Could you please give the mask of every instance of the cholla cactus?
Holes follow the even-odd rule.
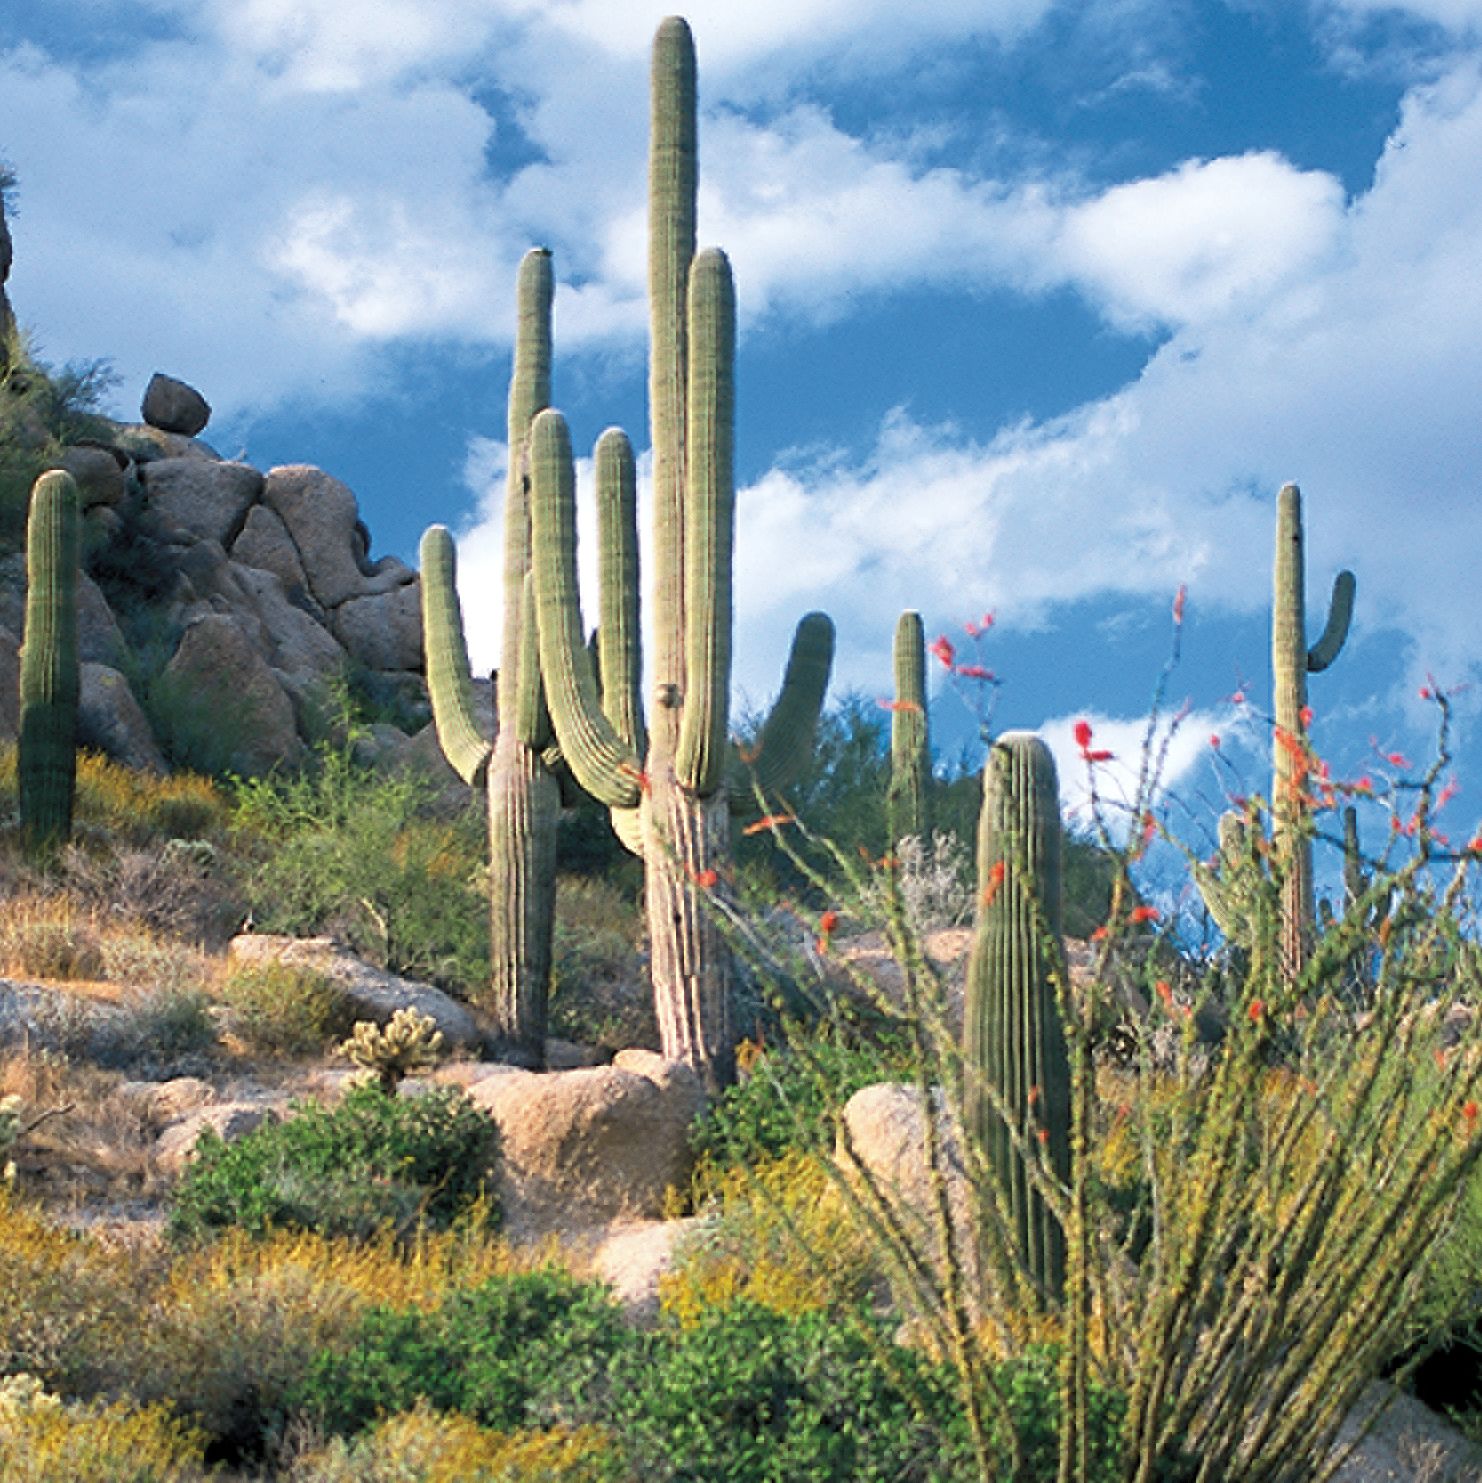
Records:
[[[442,1057],[444,1040],[432,1017],[408,1007],[397,1010],[385,1027],[370,1021],[357,1022],[350,1038],[335,1048],[369,1076],[374,1076],[384,1093],[394,1094],[399,1083],[408,1074],[433,1069]]]
[[[9,1185],[14,1181],[16,1173],[14,1162],[9,1157],[9,1153],[19,1139],[20,1127],[21,1099],[12,1093],[0,1099],[0,1185]]]

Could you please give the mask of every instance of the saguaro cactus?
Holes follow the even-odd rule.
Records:
[[[931,829],[931,771],[925,671],[924,629],[920,615],[912,610],[901,613],[896,629],[894,647],[895,695],[892,712],[891,741],[891,778],[888,797],[890,830],[893,841],[915,836],[928,842]]]
[[[1064,1290],[1065,1238],[1059,1222],[1030,1178],[1029,1159],[1040,1159],[1045,1170],[1064,1181],[1069,1177],[1070,1073],[1066,1041],[1054,984],[1055,965],[1061,951],[1061,829],[1057,775],[1049,748],[1034,734],[1009,731],[995,741],[987,758],[977,844],[980,897],[976,934],[968,968],[964,1028],[964,1060],[969,1069],[964,1092],[965,1125],[978,1139],[999,1180],[1025,1265],[1043,1294],[1055,1299]],[[996,1108],[988,1088],[996,1090],[1000,1105]]]
[[[1306,784],[1309,755],[1307,676],[1325,670],[1340,653],[1349,630],[1355,587],[1354,574],[1344,569],[1335,578],[1326,625],[1316,644],[1309,648],[1306,641],[1305,569],[1300,491],[1295,484],[1287,484],[1279,491],[1274,576],[1272,639],[1274,705],[1273,850],[1282,885],[1282,975],[1294,979],[1305,966],[1315,934],[1316,922]]]
[[[537,656],[530,587],[529,436],[531,420],[550,400],[552,270],[549,252],[539,248],[527,254],[520,268],[515,361],[508,402],[509,469],[505,507],[504,621],[498,687],[498,733],[493,743],[481,735],[473,716],[470,669],[454,578],[454,548],[448,532],[439,525],[426,531],[421,548],[424,633],[428,680],[439,739],[448,761],[469,784],[486,787],[489,825],[492,964],[491,1008],[499,1032],[530,1065],[543,1065],[552,946],[560,787],[546,756],[552,742]]]
[[[80,520],[76,485],[66,472],[56,471],[43,474],[32,489],[27,529],[27,591],[20,673],[20,730],[18,756],[19,806],[23,834],[30,845],[39,846],[67,837],[71,831],[75,786],[75,742],[79,688],[77,600]]]
[[[532,425],[533,540],[541,666],[561,751],[582,786],[612,809],[617,833],[644,858],[651,967],[663,1052],[695,1066],[712,1088],[734,1080],[729,954],[716,922],[701,899],[728,871],[732,752],[728,739],[732,625],[734,292],[728,260],[718,249],[695,254],[695,64],[692,37],[684,20],[670,17],[660,27],[654,44],[650,178],[651,414],[655,472],[653,645],[646,738],[637,710],[636,536],[632,528],[632,500],[618,493],[627,440],[612,431],[599,446],[599,538],[602,548],[601,695],[584,645],[575,571],[574,485],[569,434],[560,413],[543,411]],[[833,626],[823,614],[811,614],[799,625],[782,694],[749,760],[763,789],[780,787],[811,743],[832,657]]]

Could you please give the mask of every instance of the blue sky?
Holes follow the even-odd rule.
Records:
[[[1216,804],[1225,786],[1263,787],[1273,494],[1289,478],[1305,490],[1313,632],[1337,566],[1356,570],[1358,606],[1347,652],[1312,685],[1316,741],[1341,776],[1396,771],[1379,754],[1427,757],[1435,716],[1417,694],[1429,672],[1457,695],[1458,834],[1482,813],[1477,596],[1482,507],[1482,0],[916,0],[910,7],[874,0],[692,4],[701,72],[702,238],[731,252],[741,301],[737,683],[746,702],[766,701],[799,613],[823,606],[840,626],[838,685],[886,695],[894,618],[916,606],[934,634],[993,610],[998,621],[977,658],[1001,675],[996,724],[1043,728],[1062,751],[1068,793],[1079,784],[1069,728],[1086,715],[1119,758],[1136,752],[1180,583],[1190,590],[1183,659],[1169,693],[1194,708],[1170,759],[1182,797]],[[197,384],[216,408],[207,440],[255,463],[316,462],[354,487],[378,548],[412,558],[423,526],[442,520],[461,534],[464,596],[476,665],[497,653],[499,481],[514,269],[527,245],[551,245],[558,269],[556,394],[581,448],[614,421],[646,444],[643,203],[647,46],[664,6],[621,0],[10,0],[0,12],[1,151],[20,174],[12,300],[50,360],[108,356],[122,377],[114,411],[130,414],[156,368]],[[946,683],[932,711],[945,752],[973,734],[971,709]]]

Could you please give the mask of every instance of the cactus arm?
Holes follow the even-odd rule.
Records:
[[[924,627],[920,615],[913,611],[902,612],[895,632],[894,653],[895,694],[891,722],[891,777],[888,796],[891,837],[896,842],[908,837],[927,838],[931,829],[929,793],[931,774],[925,667]]]
[[[690,354],[686,450],[685,565],[686,684],[675,768],[682,785],[704,798],[715,792],[722,780],[727,759],[731,668],[734,507],[733,469],[735,298],[729,262],[721,251],[709,248],[696,257],[691,268],[689,300]]]
[[[40,846],[65,838],[71,833],[76,775],[75,739],[80,682],[77,601],[80,524],[78,493],[73,479],[62,471],[44,473],[33,486],[27,525],[27,588],[19,681],[20,727],[18,761],[18,789],[22,832],[29,846]]]
[[[635,464],[631,443],[622,429],[608,428],[597,441],[595,458],[598,501],[599,580],[601,613],[597,634],[598,662],[603,710],[618,734],[637,756],[646,751],[641,695],[641,646]]]
[[[755,808],[757,790],[768,800],[795,781],[811,752],[831,672],[835,640],[834,624],[827,614],[815,611],[805,615],[795,630],[780,691],[762,727],[754,748],[744,753],[734,748],[730,776],[731,802],[734,809]]]
[[[1347,638],[1351,619],[1356,583],[1353,573],[1345,569],[1339,572],[1335,578],[1325,628],[1317,643],[1307,652],[1306,666],[1309,674],[1321,673],[1339,656]]]
[[[554,738],[545,699],[539,660],[533,572],[527,572],[520,590],[521,620],[520,624],[521,642],[512,726],[517,740],[539,751],[549,748]]]
[[[533,483],[531,534],[540,664],[545,678],[547,701],[563,755],[576,778],[595,799],[611,808],[631,808],[639,804],[641,771],[637,753],[621,739],[603,713],[588,652],[583,639],[576,571],[575,489],[569,433],[564,417],[554,410],[543,410],[533,421],[530,440]]]
[[[685,403],[688,373],[686,305],[691,261],[695,253],[698,179],[695,48],[688,24],[680,17],[669,17],[660,24],[653,42],[649,182],[650,417],[654,465],[654,662],[651,675],[660,704],[649,716],[663,753],[670,754],[677,742],[676,698],[684,694],[684,585]]]
[[[458,596],[455,585],[456,556],[453,541],[445,526],[433,525],[423,535],[420,550],[422,614],[427,680],[439,744],[449,763],[464,781],[476,787],[484,784],[492,748],[490,742],[480,734],[474,718],[471,675]]]

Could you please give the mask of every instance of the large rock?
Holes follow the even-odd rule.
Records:
[[[350,598],[400,585],[399,578],[380,587],[362,571],[356,552],[356,530],[359,520],[356,497],[344,483],[312,465],[292,465],[273,469],[266,475],[263,502],[280,517],[297,550],[312,596],[325,608],[333,608]]]
[[[227,1143],[233,1143],[267,1123],[280,1121],[276,1108],[261,1102],[249,1101],[235,1101],[215,1104],[187,1114],[168,1125],[159,1136],[155,1146],[155,1163],[166,1173],[177,1174],[190,1162],[202,1133],[209,1129]]]
[[[431,1017],[449,1049],[483,1046],[484,1030],[470,1009],[435,987],[404,978],[369,965],[329,938],[302,939],[266,934],[242,934],[232,940],[227,950],[231,962],[248,964],[281,963],[316,972],[331,980],[345,994],[355,1018],[386,1024],[398,1009],[409,1008]]]
[[[231,547],[231,557],[235,562],[275,574],[292,600],[319,613],[323,611],[309,594],[308,580],[296,547],[281,517],[265,505],[256,503],[248,512],[241,531]]]
[[[80,660],[115,666],[127,652],[128,646],[116,619],[103,593],[92,577],[85,572],[78,572],[78,652]]]
[[[342,669],[347,659],[346,653],[331,632],[306,611],[292,602],[279,577],[270,571],[243,564],[233,559],[227,565],[236,586],[250,601],[269,648],[267,657],[274,668],[302,680],[322,682]]]
[[[115,442],[141,465],[156,460],[170,458],[190,458],[205,462],[221,462],[220,453],[199,439],[142,424],[116,424]]]
[[[563,1232],[562,1254],[579,1276],[607,1283],[630,1321],[639,1327],[652,1327],[658,1320],[660,1309],[660,1279],[673,1268],[686,1240],[702,1236],[717,1224],[714,1216],[697,1216],[675,1220],[623,1222],[586,1231]]]
[[[161,519],[197,538],[230,544],[242,529],[247,513],[263,492],[264,478],[259,470],[240,462],[211,462],[189,457],[166,457],[141,465],[141,476],[149,506]]]
[[[211,408],[202,395],[188,384],[162,373],[154,373],[146,389],[141,410],[145,423],[160,430],[191,437],[201,432],[209,421]]]
[[[77,445],[64,448],[57,464],[72,477],[78,489],[80,508],[85,511],[97,506],[116,506],[124,501],[128,488],[125,472],[126,460],[111,449],[92,445]]]
[[[331,623],[335,634],[348,652],[369,669],[380,671],[419,671],[423,665],[420,583],[415,581],[390,592],[348,599],[333,612]]]
[[[198,618],[187,628],[178,649],[163,675],[175,698],[174,703],[191,713],[182,719],[191,727],[203,726],[226,751],[226,764],[248,775],[263,773],[280,764],[294,765],[302,759],[303,747],[297,732],[292,703],[270,667],[231,618],[219,613]]]
[[[77,737],[79,745],[97,750],[130,767],[162,774],[168,769],[150,726],[124,675],[112,667],[85,661],[80,667],[80,676]]]
[[[528,1240],[545,1232],[661,1217],[667,1190],[686,1183],[693,1165],[687,1130],[706,1102],[703,1087],[691,1068],[644,1050],[625,1050],[608,1066],[544,1073],[519,1071],[474,1082],[467,1094],[495,1118],[501,1133],[501,1204],[511,1237]]]

